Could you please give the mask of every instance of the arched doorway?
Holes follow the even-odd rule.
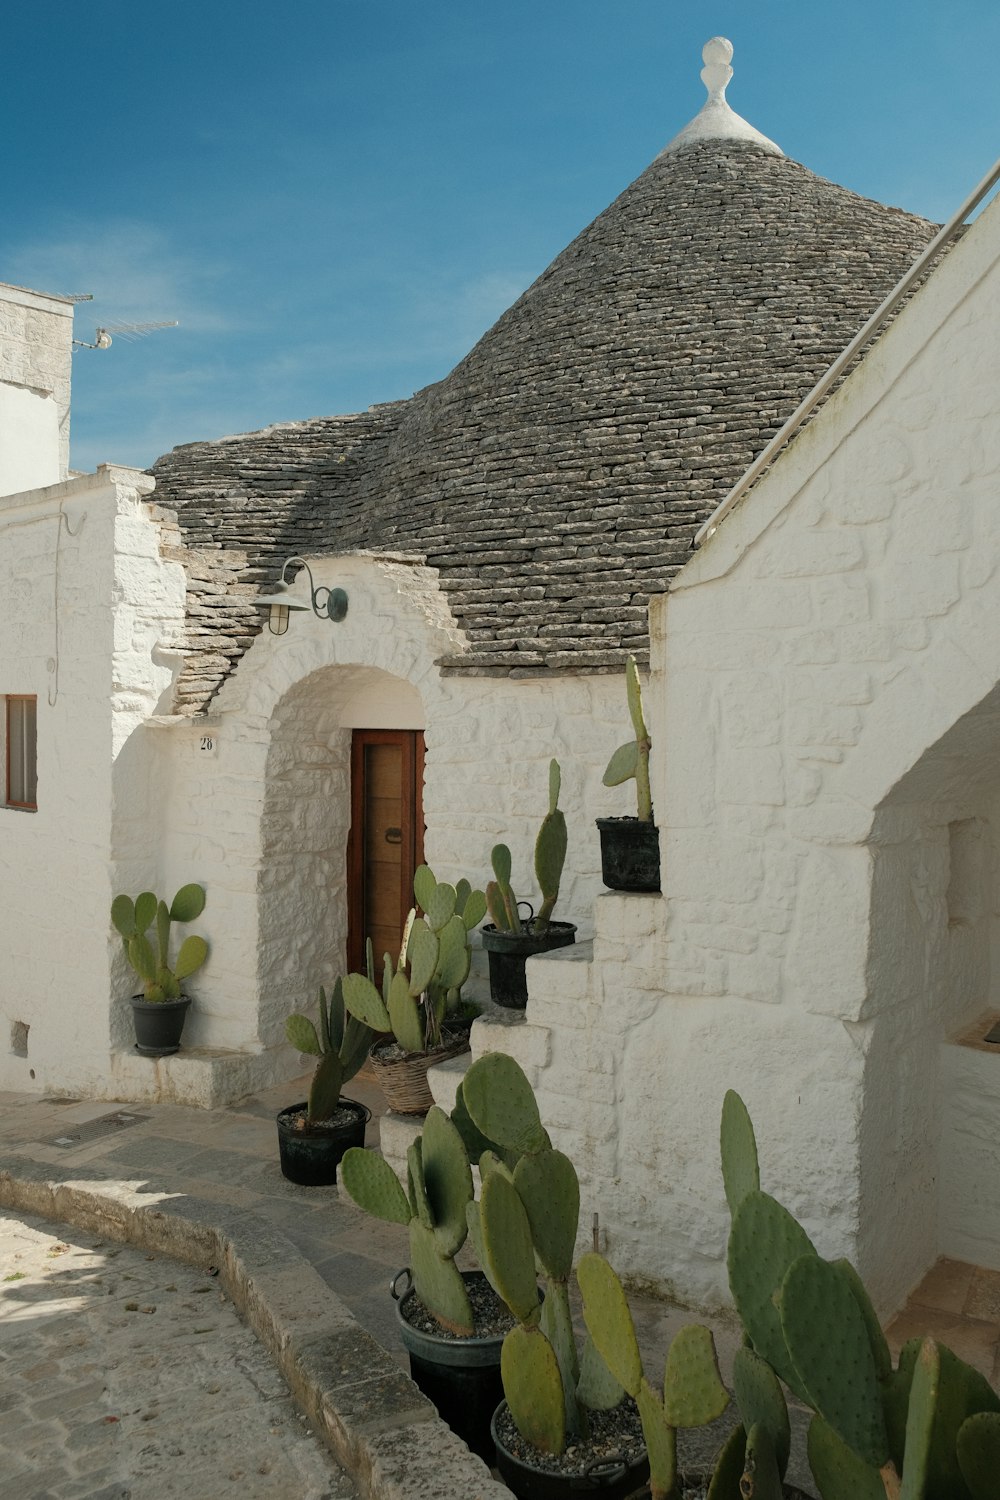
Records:
[[[259,878],[259,967],[261,990],[261,1039],[272,1044],[282,1037],[285,1017],[294,1009],[311,1003],[320,984],[328,985],[348,964],[349,912],[372,882],[364,861],[353,856],[356,844],[364,855],[364,838],[352,834],[358,793],[352,782],[357,745],[395,739],[410,744],[409,762],[422,783],[423,703],[413,685],[378,668],[330,665],[299,681],[282,696],[273,711],[266,767]],[[387,828],[400,831],[400,843],[385,846],[399,852],[396,883],[411,886],[413,870],[403,870],[402,838],[410,859],[422,854],[422,798],[411,796],[409,831],[383,807],[373,808]],[[376,793],[384,788],[384,757],[370,788]],[[400,770],[407,757],[398,755]]]
[[[867,981],[872,1029],[865,1070],[865,1099],[862,1124],[862,1222],[877,1258],[900,1261],[899,1286],[904,1288],[940,1254],[1000,1267],[1000,1175],[994,1167],[1000,1132],[1000,1047],[984,1040],[1000,1015],[1000,691],[997,687],[923,753],[878,806],[872,828],[871,932]]]

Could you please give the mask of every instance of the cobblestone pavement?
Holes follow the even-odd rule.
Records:
[[[357,1492],[318,1440],[311,1436],[263,1346],[241,1322],[209,1271],[113,1243],[102,1243],[94,1234],[0,1211],[0,1497],[4,1500],[220,1500],[239,1496],[243,1500],[350,1500]]]

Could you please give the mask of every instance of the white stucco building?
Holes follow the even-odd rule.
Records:
[[[885,1307],[897,1302],[940,1252],[1000,1266],[1000,1196],[983,1187],[1000,1105],[990,1044],[962,1045],[972,1025],[999,1007],[996,864],[1000,549],[992,523],[1000,482],[997,360],[1000,211],[982,214],[796,441],[697,553],[691,539],[721,498],[930,239],[934,226],[817,179],[727,109],[725,53],[707,57],[707,108],[541,277],[446,379],[404,403],[176,449],[145,475],[115,468],[0,498],[0,694],[37,700],[37,810],[0,806],[0,940],[4,953],[0,1087],[217,1103],[294,1071],[283,1020],[357,953],[379,856],[363,831],[391,760],[396,877],[422,852],[441,877],[486,881],[491,844],[504,837],[526,888],[551,754],[561,759],[571,849],[559,915],[580,925],[578,945],[531,964],[528,1013],[507,1025],[476,1023],[473,1049],[505,1046],[528,1067],[556,1142],[573,1155],[617,1265],[699,1303],[723,1301],[725,1213],[715,1156],[722,1093],[738,1087],[757,1122],[766,1186],[797,1209],[826,1252],[852,1254]],[[167,894],[191,879],[208,888],[201,929],[212,943],[179,1055],[156,1063],[133,1055],[121,948],[107,921],[112,894],[150,887]],[[601,895],[594,817],[630,809],[599,783],[609,752],[628,734],[620,667],[629,651],[650,656],[648,694],[663,867],[662,896]],[[347,589],[349,613],[339,625],[304,612],[273,637],[257,604],[291,555],[307,557],[317,585]]]
[[[73,300],[0,283],[0,433],[4,434],[0,454],[0,496],[51,484],[67,476],[69,447],[70,371],[72,351]]]

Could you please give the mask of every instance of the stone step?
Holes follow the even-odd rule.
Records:
[[[424,1117],[396,1113],[390,1110],[381,1117],[379,1124],[381,1154],[399,1177],[405,1189],[407,1176],[407,1150],[423,1129]]]
[[[595,899],[593,909],[596,944],[599,950],[606,943],[614,945],[643,944],[662,928],[666,917],[664,899],[661,893],[626,893],[605,891]]]
[[[451,1113],[455,1106],[457,1089],[472,1060],[472,1053],[465,1053],[457,1057],[448,1059],[430,1068],[427,1075],[429,1087],[435,1103],[446,1112]]]
[[[138,1102],[173,1103],[208,1109],[222,1108],[297,1076],[302,1070],[300,1056],[291,1048],[283,1045],[277,1048],[237,1049],[184,1047],[177,1053],[160,1058],[142,1057],[131,1047],[111,1052],[109,1098]]]

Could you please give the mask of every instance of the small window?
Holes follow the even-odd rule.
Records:
[[[36,717],[37,701],[34,696],[10,696],[5,697],[6,727],[6,759],[5,798],[6,806],[26,810],[36,810],[37,773],[36,768]]]

